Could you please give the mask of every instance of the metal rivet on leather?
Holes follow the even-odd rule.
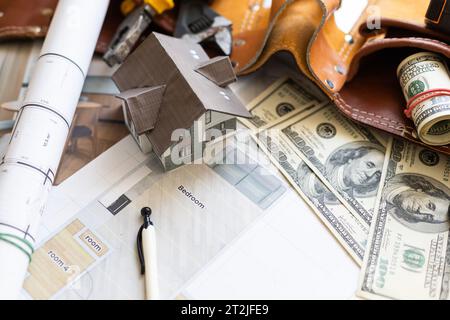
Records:
[[[254,4],[250,6],[250,10],[254,12],[256,12],[260,10],[260,5],[258,4]]]
[[[336,65],[335,67],[335,71],[340,74],[343,75],[345,74],[345,69],[340,65]]]
[[[346,34],[344,38],[347,43],[352,44],[354,43],[354,40],[352,35],[350,34]]]
[[[234,46],[238,47],[242,46],[246,44],[246,41],[242,39],[236,39],[234,42]]]
[[[41,11],[41,15],[45,16],[49,16],[53,15],[54,10],[51,8],[43,8]]]
[[[327,79],[326,82],[331,89],[334,89],[334,84],[331,80]]]

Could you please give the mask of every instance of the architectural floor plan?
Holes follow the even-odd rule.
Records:
[[[76,219],[41,246],[35,253],[33,257],[33,262],[29,267],[27,276],[24,283],[24,289],[31,298],[36,299],[49,299],[72,282],[72,281],[86,272],[98,261],[107,256],[110,251],[109,246],[81,222],[80,220]]]
[[[347,298],[352,295],[357,267],[347,255],[341,251],[332,238],[299,197],[291,190],[281,176],[263,159],[251,160],[259,155],[242,148],[233,140],[207,164],[186,166],[164,174],[156,156],[143,156],[131,137],[127,137],[52,191],[47,214],[38,240],[40,244],[30,266],[22,295],[23,299],[144,299],[144,286],[136,251],[136,235],[142,220],[139,212],[142,207],[150,206],[154,213],[153,217],[157,233],[159,282],[162,298],[221,298],[235,296],[242,298],[257,296],[269,298],[280,295],[281,283],[290,285],[284,296],[293,298],[300,297],[314,286],[318,296],[328,298]],[[245,155],[247,164],[222,164],[224,154]],[[327,274],[322,283],[309,283],[310,275],[318,272]],[[317,258],[312,262],[302,262],[316,250],[323,250],[323,260]],[[338,292],[329,291],[328,286],[332,282],[340,282],[333,288],[341,288]],[[317,244],[317,248],[303,246],[304,241]],[[273,273],[275,280],[267,282],[267,272]],[[333,254],[333,266],[328,261],[329,255]],[[288,250],[276,250],[280,245]]]
[[[145,290],[136,249],[136,236],[142,221],[139,210],[146,205],[152,207],[158,246],[158,263],[161,297],[173,299],[182,298],[295,298],[310,297],[313,291],[318,298],[351,298],[356,287],[357,266],[341,249],[316,216],[251,141],[249,149],[232,139],[204,164],[186,166],[165,174],[156,155],[143,155],[132,138],[128,136],[81,169],[51,191],[48,203],[37,237],[37,247],[21,295],[22,299],[143,299]],[[240,98],[247,102],[264,90],[269,83],[290,72],[278,64],[273,68],[265,68],[258,81],[251,77],[234,88]],[[244,163],[232,164],[222,161],[233,156],[245,159]]]

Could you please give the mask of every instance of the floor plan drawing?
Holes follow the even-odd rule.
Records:
[[[42,245],[35,253],[26,278],[25,277],[24,288],[27,293],[33,299],[49,299],[53,297],[66,286],[80,277],[96,263],[108,255],[110,251],[109,246],[79,220],[75,220],[49,240]]]
[[[235,297],[247,299],[255,296],[268,299],[278,296],[297,298],[313,291],[317,297],[349,298],[355,290],[357,267],[350,257],[342,252],[320,221],[267,158],[254,144],[248,148],[231,138],[204,164],[185,166],[166,173],[155,154],[143,155],[132,137],[128,136],[52,190],[37,238],[40,247],[55,237],[74,221],[78,221],[100,241],[107,244],[108,252],[103,258],[97,260],[80,276],[71,278],[52,299],[143,299],[145,290],[136,249],[137,232],[142,223],[141,208],[147,206],[152,208],[157,240],[159,283],[162,298],[174,299],[185,298],[194,299],[208,297],[220,298]],[[243,154],[249,163],[226,163],[223,158],[232,154]],[[312,283],[310,274],[327,273],[322,283]],[[267,283],[267,273],[276,272],[275,280]],[[312,262],[306,263],[318,250],[323,253]],[[21,298],[26,299],[32,298],[25,287]],[[326,290],[329,285],[340,289],[333,291]],[[333,257],[333,266],[329,265],[328,257]],[[306,248],[301,244],[310,243]]]
[[[265,270],[279,264],[300,266],[296,258],[289,254],[278,256],[272,260],[274,246],[280,245],[289,247],[288,254],[298,249],[296,228],[323,228],[315,216],[310,214],[300,198],[288,188],[282,177],[263,160],[256,168],[253,161],[243,172],[242,165],[220,164],[232,177],[243,178],[243,185],[235,183],[213,168],[219,164],[189,165],[165,174],[156,156],[141,157],[136,151],[137,147],[132,138],[128,137],[58,187],[60,195],[53,194],[51,202],[56,214],[71,206],[63,200],[71,184],[88,187],[93,172],[102,172],[98,166],[122,154],[127,154],[115,163],[120,167],[120,162],[135,163],[123,170],[109,187],[94,187],[94,195],[76,201],[80,204],[72,209],[72,215],[64,217],[73,222],[68,225],[52,223],[51,219],[44,221],[47,231],[38,257],[51,251],[59,257],[59,251],[45,244],[64,241],[65,246],[74,248],[83,265],[91,265],[80,269],[85,273],[69,279],[65,277],[44,294],[34,291],[32,296],[29,292],[34,288],[47,288],[44,274],[27,284],[22,295],[24,299],[34,298],[79,299],[143,299],[145,290],[136,250],[136,235],[142,220],[140,209],[145,206],[150,206],[154,213],[152,217],[156,230],[158,253],[159,284],[162,298],[176,299],[180,297],[201,298],[212,289],[206,283],[226,278],[231,271],[235,280],[229,279],[229,288],[236,288],[238,279],[253,279],[246,274],[250,267],[241,268],[237,259],[242,251],[255,250],[247,259],[250,266],[254,266],[253,275],[254,280],[263,283]],[[108,253],[98,259],[79,237],[85,233],[79,230],[86,230],[95,243],[107,244]],[[339,266],[347,268],[350,275],[356,272],[356,267],[348,256],[340,253],[339,248],[330,247],[331,254],[338,254]],[[271,235],[264,242],[270,252],[270,257],[251,247],[256,245],[252,237],[265,238],[266,233]],[[296,283],[293,279],[303,279],[286,266],[280,281],[288,283]],[[232,140],[225,147],[226,153],[248,153]],[[325,261],[317,261],[314,265],[305,265],[302,272],[308,272],[320,268],[328,270]],[[298,203],[298,212],[292,212],[287,219],[278,220],[293,202]],[[259,286],[254,288],[262,297],[271,297],[272,287],[265,289]],[[274,188],[260,189],[258,179],[267,179]],[[225,297],[231,292],[217,287],[212,296]],[[346,298],[351,282],[341,294],[333,292],[324,294]],[[289,291],[288,295],[294,297],[307,289],[309,285],[304,289]],[[217,267],[227,262],[229,269],[225,275]],[[320,236],[333,241],[329,235],[318,232],[311,240]],[[125,205],[113,213],[111,206],[120,203]],[[242,291],[242,297],[249,296],[255,292]],[[345,281],[331,276],[327,281]],[[290,230],[288,240],[282,234],[286,233],[286,227]],[[212,198],[209,191],[212,187],[216,192]],[[223,153],[217,155],[215,162],[221,158]],[[289,227],[281,221],[290,221]],[[271,201],[254,201],[267,198]],[[76,184],[70,179],[78,179]]]

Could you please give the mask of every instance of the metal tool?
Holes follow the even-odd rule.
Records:
[[[213,10],[208,5],[209,1],[201,0],[190,0],[188,1],[183,1],[180,5],[178,20],[175,32],[175,37],[182,38],[197,43],[212,43],[226,55],[230,55],[232,48],[232,22],[220,15]]]
[[[173,0],[144,0],[142,4],[134,9],[129,13],[131,7],[127,6],[122,6],[122,11],[127,15],[124,21],[120,25],[113,38],[106,52],[103,57],[104,61],[111,67],[122,63],[131,52],[136,45],[143,34],[148,28],[152,22],[154,16],[162,13],[167,10],[172,9],[174,6]],[[126,0],[123,4],[129,4]]]

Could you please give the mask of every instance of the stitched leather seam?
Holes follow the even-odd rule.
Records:
[[[434,39],[419,37],[408,37],[404,39],[421,40],[423,40],[427,42],[432,42],[440,45],[444,45],[445,47],[450,48],[447,44],[441,41]],[[397,38],[388,38],[391,39],[395,39]],[[397,39],[402,39],[403,38],[399,38]]]
[[[396,125],[400,126],[400,127],[409,129],[414,130],[414,128],[405,125],[399,122],[382,116],[355,108],[349,105],[345,102],[341,96],[336,96],[336,100],[338,100],[342,105],[345,109],[351,110],[354,112],[381,119]]]
[[[357,113],[352,113],[352,111],[347,109],[344,109],[343,111],[348,114],[352,116],[352,118],[357,118],[367,120],[381,125],[385,127],[388,127],[395,130],[404,132],[405,130],[406,129],[402,126],[395,126],[386,122],[384,122],[368,117],[366,117]]]
[[[366,117],[363,116],[358,114],[352,113],[349,111],[350,112],[346,112],[354,118],[357,119],[362,119],[368,121],[372,121],[370,122],[376,123],[385,127],[387,127],[405,133],[405,128],[403,127],[397,127],[393,125],[391,125],[385,122],[379,121],[378,120]],[[410,134],[410,132],[406,131],[406,133]],[[344,111],[345,113],[345,110]]]
[[[35,25],[37,26],[22,26],[24,27],[16,26],[7,26],[0,28],[1,31],[14,30],[24,30],[38,28],[43,28],[43,26],[39,26]]]
[[[346,61],[350,53],[352,48],[351,48],[349,43],[344,43],[344,45],[341,49],[338,54],[340,54],[339,55],[343,61]]]
[[[45,32],[39,32],[37,33],[33,31],[27,30],[17,30],[13,31],[9,31],[5,32],[0,31],[0,37],[8,37],[15,36],[19,35],[19,36],[23,35],[24,37],[43,36],[45,35]]]
[[[344,42],[343,45],[339,51],[338,54],[344,62],[345,61],[346,61],[352,50],[360,50],[357,48],[355,48],[355,44],[351,44],[347,42]],[[355,35],[355,31],[352,30],[349,34],[355,39],[359,36]]]
[[[359,33],[359,26],[362,22],[362,21],[366,19],[367,11],[366,11],[368,6],[373,5],[376,1],[372,0],[367,2],[367,7],[362,11],[361,16],[352,28],[352,29],[349,33],[354,39],[358,38],[362,38],[362,37]],[[338,53],[339,57],[340,56],[345,62],[352,51],[353,50],[360,50],[357,48],[355,48],[355,44],[351,44],[347,42],[344,42]]]
[[[404,125],[400,123],[374,114],[368,113],[352,107],[345,103],[343,99],[339,96],[335,96],[336,101],[340,102],[339,107],[342,107],[341,110],[349,115],[354,118],[362,119],[368,121],[390,128],[399,132],[403,136],[407,135],[415,139],[412,133],[414,130],[412,127]],[[399,125],[397,126],[391,125],[389,124],[370,117],[365,117],[359,113],[364,113],[375,116],[375,117],[387,120],[392,123]],[[450,150],[450,146],[440,146],[439,149]]]
[[[32,26],[20,27],[14,26],[10,26],[8,27],[4,27],[0,28],[0,37],[5,36],[5,37],[9,36],[18,35],[16,34],[27,36],[36,36],[43,35],[47,32],[47,27],[45,26]],[[36,28],[40,28],[38,32],[36,32]]]
[[[347,60],[349,56],[352,52],[352,50],[356,51],[360,49],[361,48],[356,48],[354,43],[351,45],[346,43],[344,46],[345,50],[344,51],[339,53],[339,55],[343,61],[347,61]]]

